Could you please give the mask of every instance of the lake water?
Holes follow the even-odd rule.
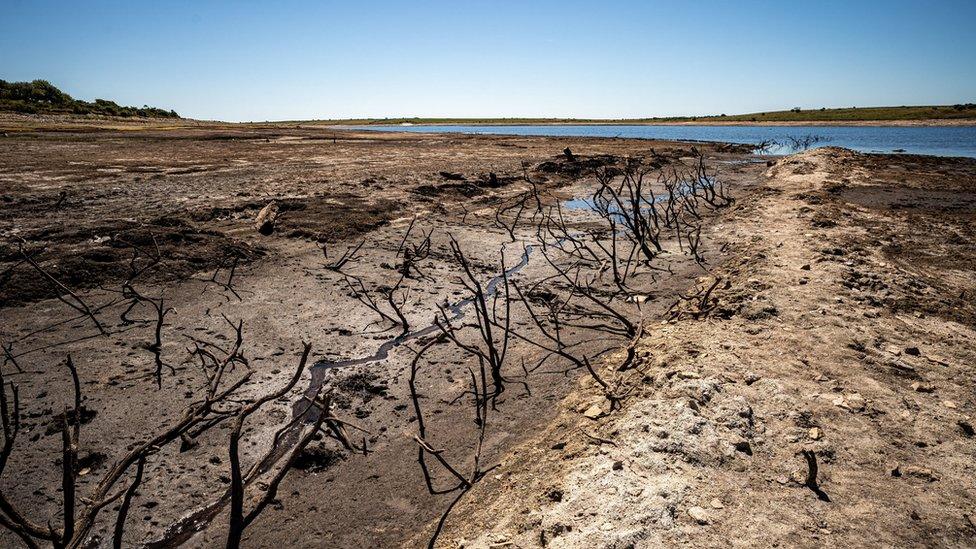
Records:
[[[976,157],[976,126],[927,127],[923,126],[895,127],[867,126],[743,126],[643,125],[524,125],[502,126],[452,125],[373,126],[356,126],[356,129],[381,131],[432,132],[545,136],[604,137],[639,138],[688,141],[713,141],[744,144],[756,144],[769,140],[788,144],[789,137],[800,138],[811,134],[825,139],[812,146],[837,146],[865,152],[891,153],[895,151],[927,155]],[[790,152],[787,147],[779,147],[767,151],[774,154]]]

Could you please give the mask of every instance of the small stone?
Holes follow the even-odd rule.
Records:
[[[603,412],[599,405],[595,404],[587,408],[583,413],[584,417],[591,419],[596,419],[602,416]]]
[[[853,411],[862,411],[865,407],[865,399],[858,393],[853,393],[845,398],[846,403],[847,407]]]
[[[912,477],[929,482],[936,482],[941,478],[935,472],[927,468],[916,466],[907,466],[901,469],[902,475]]]
[[[934,388],[932,386],[920,383],[921,382],[915,382],[911,384],[911,387],[915,392],[930,393],[934,392]]]
[[[260,234],[267,236],[272,234],[274,232],[275,226],[279,213],[279,207],[276,201],[272,200],[260,211],[255,220],[255,226]]]
[[[920,351],[918,347],[908,347],[904,349],[904,353],[911,356],[920,356]]]
[[[801,269],[802,270],[807,271],[811,270],[811,268],[810,264],[805,264],[800,267]]]
[[[943,405],[947,408],[952,409],[956,409],[957,407],[956,403],[952,401],[947,400],[943,402]]]
[[[708,514],[705,509],[700,507],[695,506],[691,507],[687,510],[687,514],[699,525],[704,525],[708,524],[709,520]]]
[[[820,440],[823,436],[823,432],[819,427],[814,427],[809,430],[808,435],[811,440]]]
[[[710,502],[710,506],[714,509],[723,509],[724,507],[723,503],[717,498],[713,498]]]
[[[751,385],[761,379],[761,376],[753,372],[747,372],[744,377],[744,380],[747,385]]]
[[[614,471],[618,471],[623,469],[623,462],[618,460],[613,463],[612,468]]]

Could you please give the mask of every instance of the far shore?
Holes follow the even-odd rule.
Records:
[[[976,126],[976,119],[923,119],[919,120],[867,120],[845,121],[713,121],[625,121],[616,120],[598,121],[588,120],[584,121],[560,120],[534,121],[466,121],[460,120],[454,121],[394,123],[347,121],[301,121],[263,122],[267,123],[296,124],[325,124],[333,126],[468,126],[868,126],[891,127],[928,126],[938,127],[951,126]]]

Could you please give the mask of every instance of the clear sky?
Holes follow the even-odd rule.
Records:
[[[188,117],[239,121],[326,118],[424,116],[471,117],[526,116],[602,118],[739,113],[779,109],[976,102],[976,0],[952,1],[622,1],[384,1],[348,0],[333,2],[89,1],[0,0],[0,80],[47,79],[79,99],[108,98],[127,105],[169,107]]]

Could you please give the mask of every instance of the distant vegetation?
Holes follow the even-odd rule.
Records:
[[[180,118],[175,111],[146,106],[139,108],[119,105],[112,101],[97,98],[92,102],[75,99],[43,79],[30,82],[8,82],[0,79],[0,111],[11,111],[34,114],[74,114],[83,115],[92,114],[108,116],[153,118]]]
[[[458,124],[513,125],[536,124],[636,124],[675,123],[706,123],[821,122],[896,121],[925,120],[976,119],[976,104],[968,103],[944,106],[865,107],[804,109],[796,107],[789,110],[735,115],[719,115],[692,117],[665,117],[626,119],[566,119],[544,118],[401,118],[336,120],[326,121],[331,123],[364,125],[375,124]]]

